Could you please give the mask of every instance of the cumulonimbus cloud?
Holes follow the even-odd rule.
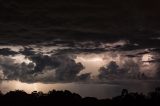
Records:
[[[2,71],[3,77],[4,75],[3,79],[12,80],[19,80],[25,82],[63,82],[82,81],[87,80],[90,78],[90,74],[89,73],[78,75],[78,73],[85,67],[80,63],[76,63],[74,59],[66,55],[56,55],[48,56],[40,54],[36,54],[29,57],[29,59],[33,62],[28,63],[28,64],[24,62],[22,63],[14,63],[16,62],[12,59],[7,57],[1,57],[0,61],[0,67]]]

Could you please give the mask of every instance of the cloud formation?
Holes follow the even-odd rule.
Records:
[[[136,79],[145,80],[147,79],[152,80],[159,79],[160,77],[158,76],[159,74],[159,65],[160,67],[159,59],[159,55],[158,53],[154,53],[142,52],[138,51],[138,53],[134,53],[132,52],[134,51],[130,52],[136,55],[133,57],[124,56],[123,53],[124,55],[124,52],[122,52],[123,54],[119,54],[120,55],[115,56],[116,58],[112,60],[104,66],[99,69],[99,78],[102,79]]]
[[[118,65],[115,61],[112,61],[104,67],[101,67],[99,70],[99,76],[98,74],[99,79],[103,80],[108,79],[112,80],[113,79],[136,79],[141,80],[150,79],[148,78],[153,79],[153,77],[156,78],[156,76],[152,76],[152,78],[149,76],[148,75],[146,71],[143,71],[139,68],[141,68],[139,64],[134,62],[135,61],[129,60],[128,61],[124,61],[126,62],[121,65],[122,66]]]
[[[52,0],[44,1],[46,0],[23,1],[18,0],[10,1],[0,0],[0,45],[12,45],[16,46],[19,45],[23,46],[19,51],[15,51],[9,48],[4,48],[0,49],[1,61],[0,65],[2,70],[0,78],[16,79],[29,82],[36,81],[73,81],[90,79],[90,73],[86,73],[79,75],[80,71],[85,69],[82,63],[76,63],[73,55],[77,55],[83,53],[89,54],[92,53],[103,53],[108,52],[120,54],[124,53],[121,59],[125,63],[121,64],[118,61],[108,60],[109,64],[99,70],[101,78],[136,78],[141,79],[141,75],[144,75],[148,77],[152,77],[159,72],[158,69],[160,60],[158,56],[160,55],[160,46],[159,17],[160,19],[159,11],[160,9],[158,0],[148,2],[145,0],[140,1],[134,0],[123,1],[115,0],[110,1],[104,0],[94,0],[90,1],[86,0],[70,0],[70,2],[63,0]],[[32,62],[29,63],[15,63],[14,59],[10,58],[16,55],[23,55]],[[150,60],[148,60],[144,55],[149,54],[158,55]],[[125,58],[129,58],[132,60],[125,60]],[[142,57],[146,58],[142,61]]]
[[[11,80],[19,80],[25,82],[64,82],[81,81],[85,81],[89,79],[90,78],[90,74],[88,73],[80,75],[78,75],[79,72],[83,69],[84,69],[83,65],[80,63],[76,63],[74,59],[66,55],[52,56],[47,56],[39,54],[38,55],[34,55],[29,58],[32,62],[28,63],[28,64],[24,62],[22,63],[15,63],[14,59],[13,59],[6,57],[1,57],[0,62],[0,67],[2,71],[1,76],[4,76],[4,79]]]
[[[122,49],[132,50],[138,48],[147,48],[145,47],[153,48],[160,47],[159,39],[152,39],[160,37],[159,28],[159,9],[160,9],[158,0],[154,0],[154,2],[148,2],[145,0],[137,1],[137,0],[133,2],[132,0],[124,1],[115,0],[111,1],[102,0],[100,1],[95,0],[89,1],[78,0],[78,1],[71,0],[69,3],[64,0],[52,0],[44,1],[46,0],[36,1],[21,1],[17,0],[11,1],[0,0],[1,7],[0,13],[4,15],[0,15],[0,44],[21,44],[23,45],[41,43],[45,41],[47,42],[53,40],[58,39],[65,40],[60,43],[65,43],[67,40],[73,42],[74,41],[78,42],[85,41],[98,41],[102,42],[107,41],[111,42],[115,41],[124,40],[130,40],[132,45],[136,43],[140,45],[138,46],[129,45]],[[153,41],[155,43],[149,43]]]
[[[7,56],[12,55],[13,56],[19,53],[16,52],[11,50],[12,49],[7,48],[3,48],[1,49],[0,50],[0,55]]]

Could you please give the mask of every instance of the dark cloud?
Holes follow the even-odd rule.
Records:
[[[78,76],[76,80],[79,81],[89,81],[91,79],[90,76],[91,73],[84,73],[86,74],[82,74]]]
[[[129,54],[124,56],[131,58],[138,57],[136,55]]]
[[[14,60],[6,57],[1,57],[0,67],[3,72],[4,79],[13,80],[18,80],[25,81],[23,80],[27,81],[30,80],[32,73],[35,73],[33,72],[34,68],[34,64],[32,63],[28,63],[30,64],[23,63],[19,64],[14,62]]]
[[[159,47],[160,43],[159,39],[152,39],[155,38],[159,38],[160,34],[159,29],[160,17],[159,12],[160,8],[158,0],[151,1],[141,0],[126,0],[91,0],[68,0],[70,1],[62,0],[47,0],[49,1],[42,0],[26,1],[16,0],[12,1],[4,0],[0,0],[0,45],[25,45],[24,49],[20,50],[19,53],[24,55],[32,61],[34,62],[29,64],[24,63],[22,64],[14,63],[13,60],[7,60],[2,62],[0,67],[4,70],[4,74],[10,79],[15,79],[17,78],[24,81],[65,81],[84,80],[89,78],[89,74],[86,74],[79,76],[76,75],[84,68],[81,63],[76,63],[74,59],[68,55],[85,52],[86,53],[99,53],[109,51],[122,51],[126,52],[131,51],[145,49],[153,49],[147,52],[146,51],[137,53],[124,54],[125,56],[133,58],[141,56],[147,53],[155,52],[159,53]],[[109,65],[100,69],[100,75],[107,77],[109,76],[114,77],[118,77],[119,74],[121,78],[130,72],[132,73],[139,70],[139,67],[133,62],[126,62],[125,67],[122,68],[114,62],[111,62]],[[38,46],[42,45],[46,47],[51,46],[58,46],[60,49],[53,50],[47,53],[51,56],[45,55],[41,52],[35,50],[36,47],[28,46],[29,45],[34,45]],[[0,50],[0,54],[6,56],[13,55],[17,54],[17,52],[5,48]],[[128,41],[123,45],[113,44],[121,40]],[[159,61],[159,59],[155,59],[153,60]],[[110,46],[105,44],[110,43]],[[36,63],[35,67],[33,63]]]
[[[75,60],[70,57],[66,55],[55,55],[49,56],[38,54],[36,54],[29,57],[32,62],[28,64],[23,62],[24,63],[15,63],[14,60],[11,59],[6,57],[2,57],[1,60],[0,66],[6,79],[11,80],[19,80],[25,82],[35,82],[40,81],[45,83],[50,82],[65,82],[80,81],[84,81],[89,79],[90,74],[83,74],[79,76],[78,77],[78,73],[85,67],[80,63],[76,63]]]
[[[109,51],[104,48],[71,48],[69,49],[61,49],[56,51],[56,54],[69,54],[67,53],[71,54],[75,53],[73,54],[86,53],[99,53],[107,51]]]
[[[0,31],[1,39],[0,43],[3,44],[5,43],[10,44],[23,44],[36,43],[53,40],[54,39],[76,40],[78,42],[86,40],[114,41],[118,40],[123,39],[131,40],[132,42],[136,42],[144,47],[157,47],[159,43],[157,39],[148,39],[152,37],[156,37],[160,36],[159,33],[159,9],[160,9],[158,0],[155,0],[151,2],[147,2],[146,0],[136,1],[131,0],[125,1],[127,0],[118,1],[120,0],[114,0],[110,1],[102,0],[99,1],[95,0],[89,1],[91,0],[75,0],[77,1],[72,0],[68,1],[62,0],[49,0],[47,1],[43,0],[37,1],[39,0],[29,1],[18,1],[20,0],[9,1],[1,0],[0,7],[1,7],[0,12],[2,14],[4,14],[0,16]],[[148,44],[148,42],[151,42],[154,41],[154,43]]]
[[[41,72],[46,66],[50,66],[53,67],[54,69],[55,65],[57,66],[58,65],[60,65],[52,60],[52,59],[53,58],[46,55],[44,56],[41,54],[36,54],[38,55],[33,55],[29,57],[31,60],[32,61],[36,64],[35,69],[36,72]],[[54,66],[52,66],[52,65],[53,65]]]
[[[0,49],[0,55],[6,56],[13,55],[11,56],[18,54],[17,52],[13,51],[9,48],[4,48]]]
[[[61,56],[59,57],[60,56],[53,58],[55,64],[56,62],[58,65],[57,69],[56,67],[56,73],[55,71],[56,76],[56,80],[61,81],[71,81],[75,80],[76,77],[79,72],[83,69],[84,69],[83,65],[80,63],[76,63],[75,60],[68,58],[70,57],[65,56]]]
[[[33,48],[29,47],[24,47],[23,50],[20,50],[19,53],[24,54],[22,55],[29,56],[37,54],[33,51]]]
[[[54,75],[55,77],[51,80],[55,81],[59,81],[66,82],[75,81],[77,77],[77,74],[83,69],[84,69],[83,65],[80,63],[76,63],[75,60],[70,57],[66,55],[50,56],[52,57],[46,56],[44,56],[40,55],[42,56],[31,57],[31,60],[36,64],[35,68],[35,72],[42,72],[42,70],[45,74],[45,69],[43,68],[47,67],[51,67],[51,68],[56,70],[53,71],[55,71]]]
[[[115,77],[119,77],[121,75],[119,74],[121,70],[120,71],[119,67],[116,62],[112,61],[105,67],[101,67],[99,70],[100,73],[99,76],[100,79],[113,79],[111,78],[116,79],[114,78],[118,79]]]
[[[139,53],[134,53],[125,55],[125,56],[130,58],[141,57],[146,54],[152,53],[152,51],[150,50],[146,50],[148,51],[144,50],[142,51],[137,52]]]
[[[120,67],[119,64],[118,66],[116,62],[112,61],[105,67],[101,67],[99,70],[99,72],[100,72],[98,76],[101,80],[110,79],[148,79],[148,77],[144,74],[146,73],[140,72],[140,68],[138,64],[132,61],[126,61],[125,64],[122,65],[124,66]]]

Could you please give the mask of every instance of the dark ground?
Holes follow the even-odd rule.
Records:
[[[75,106],[84,106],[88,105],[105,106],[114,106],[119,105],[123,106],[124,105],[135,106],[139,105],[144,106],[159,106],[160,104],[160,88],[156,88],[154,92],[149,92],[147,96],[142,94],[136,93],[128,93],[128,90],[124,89],[122,91],[121,95],[114,97],[111,99],[99,99],[92,97],[87,97],[83,98],[79,95],[75,93],[71,93],[71,92],[66,90],[64,91],[56,91],[54,90],[50,91],[46,94],[45,94],[42,92],[37,92],[35,91],[30,94],[27,94],[26,92],[18,90],[16,91],[11,91],[7,93],[4,96],[1,92],[0,99],[0,103],[3,106],[28,106],[32,105],[39,106],[52,106],[57,105],[62,106],[60,105]]]

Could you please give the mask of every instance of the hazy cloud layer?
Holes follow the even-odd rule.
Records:
[[[121,40],[127,40],[131,41],[131,44],[139,44],[138,48],[145,48],[147,47],[152,48],[156,48],[160,46],[159,39],[160,35],[159,28],[159,17],[160,19],[159,10],[159,1],[155,0],[151,2],[144,0],[138,1],[140,0],[121,0],[123,1],[115,0],[110,1],[102,0],[98,1],[96,0],[88,1],[80,0],[76,1],[72,0],[68,1],[62,0],[49,0],[47,1],[43,0],[25,1],[21,1],[17,0],[11,1],[0,0],[1,7],[0,26],[0,34],[1,44],[23,44],[23,45],[43,42],[58,39],[65,40],[58,43],[66,43],[67,39],[71,45],[75,39],[77,43],[78,42],[92,40],[102,42],[107,41],[111,42]],[[138,47],[132,45],[128,45],[123,49],[133,49]],[[153,41],[155,43],[149,43]]]

